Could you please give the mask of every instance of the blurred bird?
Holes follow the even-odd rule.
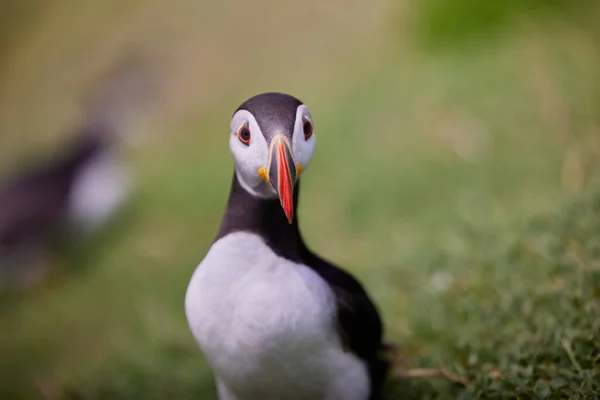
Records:
[[[22,171],[0,185],[0,289],[17,289],[31,286],[41,281],[46,272],[51,246],[67,236],[73,240],[88,237],[95,232],[119,209],[130,193],[130,180],[127,169],[122,165],[118,156],[119,144],[128,132],[132,119],[144,97],[148,95],[147,78],[136,63],[127,62],[104,82],[86,101],[82,127],[68,139],[72,141],[61,154],[45,162],[22,166]]]
[[[301,101],[286,94],[266,93],[250,98],[237,109],[231,120],[229,144],[236,165],[229,201],[217,236],[205,258],[196,269],[187,288],[185,310],[192,333],[215,373],[219,397],[223,400],[311,399],[348,400],[378,399],[390,364],[382,354],[382,324],[378,312],[363,287],[353,276],[309,250],[298,229],[297,212],[300,174],[308,169],[316,142],[311,114]]]

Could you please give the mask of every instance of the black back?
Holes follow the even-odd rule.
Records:
[[[108,146],[101,131],[104,127],[98,126],[87,126],[85,131],[80,133],[70,147],[58,158],[48,162],[30,165],[25,171],[15,176],[0,186],[0,250],[9,251],[11,247],[17,245],[24,240],[40,241],[46,236],[60,229],[60,223],[67,209],[69,197],[75,176],[88,161],[101,152]]]
[[[349,273],[320,257],[308,249],[299,231],[297,220],[297,209],[299,193],[299,183],[296,184],[294,192],[294,216],[292,224],[288,223],[278,199],[264,199],[253,196],[244,189],[234,174],[231,191],[225,215],[215,241],[231,233],[242,231],[250,232],[259,235],[276,254],[291,261],[302,263],[317,272],[330,286],[336,298],[338,332],[347,350],[352,352],[368,364],[371,380],[371,400],[379,399],[383,383],[389,367],[388,362],[381,357],[383,327],[378,311],[361,284]]]

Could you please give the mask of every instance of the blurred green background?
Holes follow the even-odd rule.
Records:
[[[141,142],[127,149],[127,158],[137,178],[134,196],[119,217],[91,243],[73,251],[43,286],[21,295],[0,297],[0,399],[216,399],[211,375],[187,327],[182,303],[189,278],[211,244],[224,209],[232,172],[227,136],[231,113],[244,99],[263,91],[285,91],[302,99],[312,111],[318,144],[310,170],[303,177],[299,222],[311,247],[359,276],[380,308],[386,324],[386,336],[403,349],[399,368],[446,368],[472,381],[467,387],[444,378],[393,380],[390,398],[582,398],[599,394],[600,270],[600,202],[595,194],[600,155],[600,4],[596,1],[478,0],[246,2],[242,1],[33,1],[3,0],[0,15],[0,172],[8,174],[27,157],[53,154],[78,116],[81,96],[122,56],[139,47],[151,49],[161,69],[166,89],[162,102],[135,126]]]

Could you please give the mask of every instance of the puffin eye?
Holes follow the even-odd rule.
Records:
[[[238,131],[238,139],[243,143],[246,145],[249,145],[251,137],[251,134],[247,124],[244,124]]]
[[[308,120],[304,120],[303,125],[303,131],[305,139],[306,140],[308,140],[312,135],[313,131],[313,127],[310,121]]]

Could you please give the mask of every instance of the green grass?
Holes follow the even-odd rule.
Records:
[[[472,382],[466,389],[449,381],[421,381],[413,383],[411,393],[418,398],[438,398],[440,393],[452,394],[458,398],[596,398],[600,393],[600,291],[600,248],[597,234],[599,227],[600,195],[596,191],[569,203],[554,213],[529,220],[524,227],[513,227],[502,232],[482,230],[468,225],[458,227],[457,249],[452,252],[436,252],[427,259],[421,259],[420,265],[429,279],[412,282],[405,288],[417,304],[427,305],[411,313],[411,335],[413,339],[407,355],[413,366],[431,367],[434,360]]]
[[[578,18],[580,13],[587,13],[596,7],[591,0],[506,0],[494,2],[483,2],[476,0],[425,0],[416,4],[417,13],[415,13],[417,34],[415,38],[422,44],[433,47],[463,45],[468,42],[483,43],[490,43],[495,37],[503,35],[510,35],[515,20],[543,20],[549,17],[570,20]]]
[[[313,163],[304,176],[299,220],[311,246],[360,277],[383,313],[388,338],[402,348],[401,368],[437,368],[440,364],[474,383],[467,388],[439,377],[396,382],[390,393],[417,398],[592,398],[598,395],[599,313],[598,192],[598,68],[600,57],[593,33],[596,25],[565,21],[512,22],[510,35],[499,35],[489,46],[458,46],[432,51],[411,44],[419,23],[395,3],[382,1],[369,5],[329,6],[313,1],[302,10],[258,2],[250,6],[232,0],[222,7],[212,3],[178,3],[167,11],[154,2],[107,3],[88,9],[72,1],[59,2],[43,12],[33,33],[19,37],[0,83],[0,130],[31,137],[31,143],[13,135],[0,135],[0,167],[4,171],[27,152],[42,153],[49,148],[73,116],[77,97],[132,37],[148,35],[169,49],[167,102],[145,127],[156,134],[129,153],[137,179],[135,196],[117,221],[93,243],[74,251],[44,288],[22,296],[0,299],[0,398],[143,399],[214,399],[213,379],[189,332],[183,312],[183,297],[191,274],[208,249],[220,221],[232,173],[226,137],[230,113],[243,99],[261,90],[291,91],[308,103],[315,119],[318,144]],[[272,23],[247,26],[267,9]]]

